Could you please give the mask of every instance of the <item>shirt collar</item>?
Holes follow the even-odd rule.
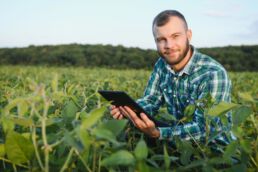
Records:
[[[191,47],[193,51],[192,55],[190,59],[186,65],[180,72],[176,72],[171,68],[169,64],[166,63],[166,67],[169,71],[175,75],[182,76],[185,72],[185,74],[190,75],[194,68],[196,64],[197,56],[198,52],[196,48],[195,47],[191,45]]]

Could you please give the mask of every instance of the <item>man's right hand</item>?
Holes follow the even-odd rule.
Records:
[[[110,107],[110,113],[114,119],[116,119],[120,120],[124,118],[124,117],[120,109],[119,108],[119,107],[112,105]]]

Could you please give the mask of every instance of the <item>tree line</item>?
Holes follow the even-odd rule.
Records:
[[[33,65],[56,66],[73,66],[96,67],[103,67],[123,69],[123,68],[146,69],[151,69],[154,65],[158,57],[156,50],[150,49],[142,49],[134,47],[125,47],[121,45],[116,46],[110,45],[104,45],[100,44],[94,45],[84,44],[86,45],[78,44],[70,44],[66,45],[52,45],[36,46],[32,45],[24,48],[0,48],[0,65]],[[258,45],[247,46],[241,45],[243,46],[229,46],[223,47],[203,48],[199,48],[199,51],[209,55],[218,61],[229,71],[258,71]]]

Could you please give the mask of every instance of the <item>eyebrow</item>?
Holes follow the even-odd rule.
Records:
[[[182,32],[176,32],[172,34],[169,36],[175,35],[182,34]]]
[[[174,32],[176,33],[173,33],[169,36],[177,35],[181,35],[183,33],[181,32]],[[163,38],[163,36],[159,36],[161,37],[156,37],[156,40]]]

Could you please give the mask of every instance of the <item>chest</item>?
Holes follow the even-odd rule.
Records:
[[[208,77],[203,75],[196,76],[186,75],[181,76],[171,75],[171,74],[164,77],[163,77],[159,85],[164,98],[165,102],[171,106],[175,107],[175,108],[183,110],[186,106],[198,99],[198,98],[201,94],[208,81]]]

